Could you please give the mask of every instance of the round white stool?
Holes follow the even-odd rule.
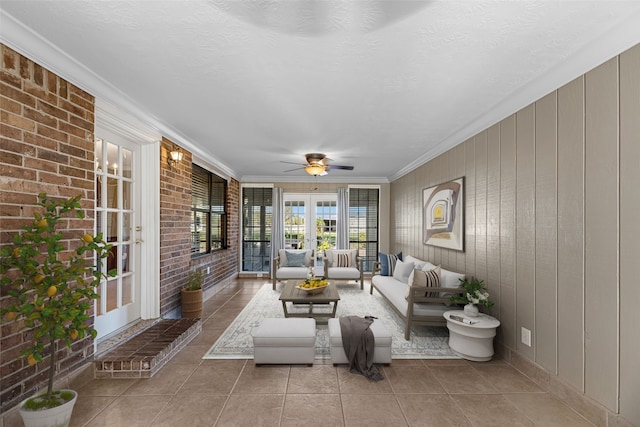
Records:
[[[458,355],[466,359],[474,361],[490,361],[494,353],[493,344],[493,339],[496,334],[496,328],[500,325],[500,321],[486,314],[481,314],[477,317],[467,317],[462,310],[456,310],[454,311],[447,311],[443,315],[447,321],[447,326],[449,330],[449,347]]]

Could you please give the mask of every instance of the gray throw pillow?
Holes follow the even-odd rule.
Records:
[[[288,267],[301,267],[305,266],[305,255],[307,255],[303,252],[299,252],[301,253],[286,251],[286,257],[287,261],[285,266]]]

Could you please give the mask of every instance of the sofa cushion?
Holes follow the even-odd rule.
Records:
[[[328,278],[332,279],[341,280],[360,280],[360,269],[353,267],[328,267],[327,272]]]
[[[395,267],[393,271],[393,278],[404,283],[409,283],[409,277],[415,265],[411,262],[404,262],[401,260],[397,260]]]
[[[309,267],[282,267],[276,271],[277,279],[283,280],[294,279],[306,279],[308,275],[309,271]]]
[[[381,268],[380,275],[385,276],[392,276],[397,260],[402,260],[402,251],[397,254],[386,254],[380,252],[378,255]]]

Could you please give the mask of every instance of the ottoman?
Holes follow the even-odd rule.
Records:
[[[374,354],[373,363],[382,364],[390,364],[392,359],[391,354],[391,348],[392,336],[383,323],[378,320],[374,320],[369,329],[373,332],[375,340]],[[330,318],[328,322],[331,360],[334,365],[339,364],[347,364],[348,360],[343,347],[340,323],[339,318]]]
[[[316,326],[315,318],[265,318],[253,335],[254,355],[254,361],[255,365],[264,364],[313,364],[315,356]]]

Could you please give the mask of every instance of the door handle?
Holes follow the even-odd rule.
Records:
[[[143,243],[143,240],[139,239],[137,239],[136,241],[135,239],[135,244],[138,244]]]

